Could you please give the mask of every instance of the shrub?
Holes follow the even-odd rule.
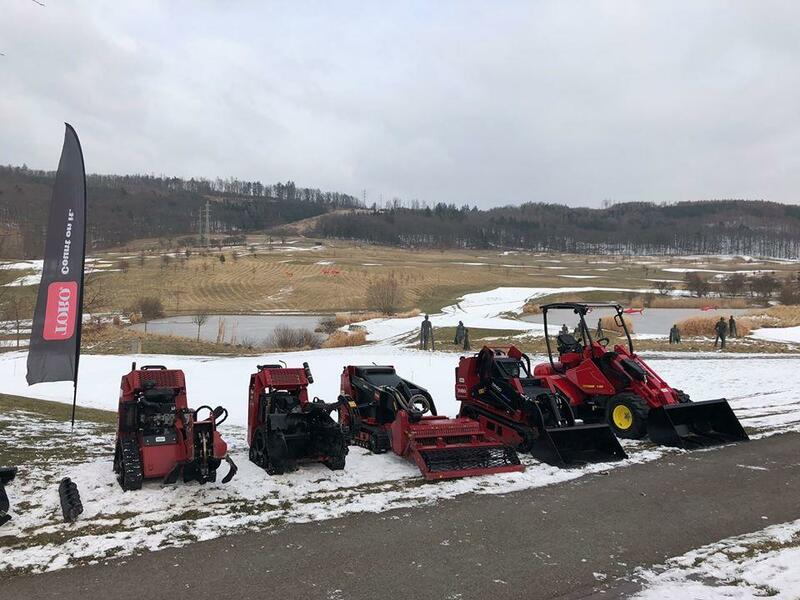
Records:
[[[400,307],[404,299],[404,293],[400,284],[394,276],[395,275],[391,275],[385,278],[374,280],[368,284],[366,291],[366,300],[368,307],[379,311],[383,314],[394,314]]]
[[[143,320],[149,320],[164,317],[164,307],[159,297],[141,297],[136,300],[134,308],[141,315]]]
[[[327,348],[332,348],[352,346],[362,345],[366,343],[366,332],[362,330],[358,330],[353,332],[335,331],[323,342],[322,347]]]
[[[624,334],[623,328],[618,326],[614,319],[614,315],[605,315],[600,318],[603,330],[606,332],[610,331],[615,333]],[[634,329],[633,322],[628,317],[623,317],[624,322],[630,334],[634,333]],[[589,321],[587,323],[593,333],[594,331],[593,322]]]
[[[682,320],[677,323],[679,329],[682,336],[687,337],[716,337],[715,325],[721,316],[717,316],[702,316],[692,317]],[[743,337],[749,334],[753,328],[753,323],[750,319],[744,318],[736,318],[738,336]],[[729,315],[723,317],[727,320]]]
[[[268,347],[284,350],[302,348],[318,348],[322,345],[320,337],[310,330],[299,328],[293,328],[286,326],[278,326],[267,339],[266,343]]]

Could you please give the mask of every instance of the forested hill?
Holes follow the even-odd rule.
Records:
[[[760,201],[720,200],[669,204],[625,203],[601,209],[575,208],[552,204],[534,203],[483,210],[440,203],[432,207],[408,208],[395,201],[392,208],[366,208],[352,195],[300,187],[291,182],[268,185],[257,181],[140,176],[91,175],[87,177],[89,206],[89,242],[95,250],[124,244],[134,239],[157,238],[172,246],[187,236],[196,236],[203,207],[209,202],[211,236],[218,239],[234,238],[248,232],[263,231],[319,215],[310,235],[408,247],[467,248],[518,248],[582,253],[715,254],[737,254],[797,258],[800,253],[800,206]],[[35,171],[22,167],[0,166],[0,257],[40,257],[54,172]]]
[[[299,187],[292,181],[272,185],[234,179],[183,179],[174,177],[97,175],[87,175],[87,183],[89,244],[95,248],[113,247],[140,238],[157,238],[172,240],[179,236],[196,235],[202,208],[210,201],[210,228],[212,236],[222,237],[249,231],[263,230],[326,213],[331,210],[358,206],[357,198],[344,194]],[[41,254],[44,229],[55,176],[55,172],[35,171],[22,167],[0,166],[0,257],[35,257]]]
[[[405,246],[481,248],[485,247],[514,248],[582,253],[735,254],[796,258],[800,253],[800,206],[761,201],[733,200],[715,200],[658,205],[647,203],[624,203],[602,209],[572,208],[561,205],[534,203],[504,207],[483,211],[440,204],[432,208],[410,209],[400,207],[381,211],[328,215],[319,220],[314,233],[321,237],[351,238],[383,244]]]

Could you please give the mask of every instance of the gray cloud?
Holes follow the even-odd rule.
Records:
[[[328,3],[102,2],[49,0],[45,9],[25,0],[5,0],[0,19],[0,162],[55,168],[63,121],[73,122],[81,136],[89,170],[96,172],[147,172],[194,176],[235,176],[266,181],[290,178],[303,184],[377,197],[492,205],[530,200],[596,205],[603,199],[665,201],[719,197],[746,197],[795,202],[800,175],[800,37],[796,34],[800,5],[789,2],[548,2]]]

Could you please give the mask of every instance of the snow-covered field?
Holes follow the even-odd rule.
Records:
[[[665,565],[640,571],[636,574],[645,582],[643,591],[633,597],[637,600],[658,600],[684,598],[711,600],[755,598],[770,598],[793,600],[800,598],[800,520],[773,526],[761,531],[731,538],[693,550],[681,556],[669,560]]]
[[[140,364],[163,364],[186,371],[190,405],[221,404],[230,409],[230,419],[220,428],[241,471],[230,484],[160,486],[158,482],[147,483],[142,491],[122,493],[112,474],[113,429],[84,421],[71,433],[68,425],[19,411],[0,415],[6,443],[20,452],[27,449],[41,457],[33,464],[23,464],[17,480],[9,487],[15,519],[3,528],[7,541],[0,556],[0,571],[47,570],[205,539],[249,529],[265,528],[285,522],[324,519],[361,511],[379,511],[435,501],[465,493],[500,493],[547,485],[638,462],[654,460],[676,451],[640,442],[625,442],[630,459],[619,463],[596,464],[574,469],[557,469],[524,456],[526,472],[425,484],[414,465],[390,454],[372,455],[359,448],[351,448],[345,471],[332,472],[320,465],[309,465],[292,474],[273,478],[247,461],[244,424],[248,378],[257,363],[285,360],[292,366],[308,360],[316,379],[309,392],[330,401],[337,398],[341,368],[347,363],[387,363],[432,392],[441,413],[453,415],[459,410],[453,395],[455,355],[444,353],[429,353],[383,345],[323,350],[250,358],[222,358],[159,356],[83,356],[78,401],[85,406],[115,410],[120,376],[129,369],[132,358]],[[666,358],[652,360],[655,369],[698,399],[727,396],[744,424],[755,436],[800,429],[800,400],[794,390],[796,358],[717,359]],[[26,353],[11,353],[0,356],[0,391],[69,403],[72,391],[69,383],[38,384],[29,388],[24,381]],[[71,526],[60,522],[56,489],[59,478],[70,475],[80,488],[86,513]],[[86,447],[78,453],[60,452],[75,445]],[[59,450],[53,459],[46,458],[46,449]]]
[[[338,397],[340,372],[346,364],[392,364],[404,376],[430,390],[441,414],[455,415],[454,372],[458,357],[452,353],[424,352],[392,345],[419,328],[419,318],[379,319],[363,322],[375,345],[248,357],[126,356],[87,355],[82,357],[77,400],[83,406],[116,411],[120,378],[134,362],[184,369],[191,406],[224,405],[231,413],[221,430],[241,471],[230,484],[160,486],[158,482],[147,483],[142,491],[122,493],[112,473],[113,427],[83,421],[71,432],[68,425],[31,412],[13,410],[0,415],[3,444],[32,459],[19,465],[22,470],[10,488],[14,520],[4,526],[0,547],[0,572],[44,571],[207,539],[243,530],[268,528],[280,523],[331,518],[352,512],[379,511],[431,502],[465,493],[503,493],[561,482],[595,472],[658,459],[677,450],[655,447],[645,442],[625,442],[629,460],[562,470],[523,456],[526,472],[425,484],[415,466],[391,454],[373,455],[359,448],[351,448],[345,471],[332,472],[320,465],[309,465],[285,476],[271,477],[248,461],[245,438],[247,385],[257,364],[284,360],[292,367],[308,361],[316,379],[309,392],[330,402]],[[697,400],[726,397],[752,436],[759,436],[800,429],[800,397],[796,394],[797,357],[700,354],[664,354],[649,360],[656,371]],[[463,319],[473,327],[535,331],[542,326],[509,318],[507,313],[518,313],[527,300],[559,292],[580,292],[603,288],[502,288],[468,295],[431,318],[436,326],[453,326]],[[25,352],[0,354],[0,392],[66,403],[72,400],[71,382],[47,383],[28,387],[25,381]],[[86,512],[74,525],[61,524],[56,486],[65,475],[78,483]]]

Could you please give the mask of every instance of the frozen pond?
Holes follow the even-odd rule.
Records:
[[[208,341],[217,341],[221,319],[224,323],[224,341],[230,342],[234,335],[237,342],[241,343],[246,340],[259,344],[263,342],[280,326],[286,326],[292,328],[314,330],[327,315],[267,314],[269,315],[209,315],[208,320],[200,329],[200,339]],[[197,326],[193,321],[194,315],[183,315],[148,321],[147,326],[147,332],[182,337],[197,338]],[[145,326],[142,322],[131,327],[136,330],[144,332]]]
[[[735,309],[703,310],[695,308],[645,308],[642,314],[635,313],[626,315],[632,322],[635,334],[653,334],[667,336],[672,325],[684,319],[692,317],[718,317],[722,316],[727,319],[731,315],[737,316],[749,312],[751,309]],[[572,328],[576,322],[576,316],[565,310],[550,311],[548,322],[548,326],[553,325],[557,330],[563,322]],[[598,317],[614,313],[612,309],[599,309],[587,315],[586,320],[591,329],[596,327]],[[542,323],[543,319],[541,314],[535,315],[522,315],[522,320],[535,323]]]

